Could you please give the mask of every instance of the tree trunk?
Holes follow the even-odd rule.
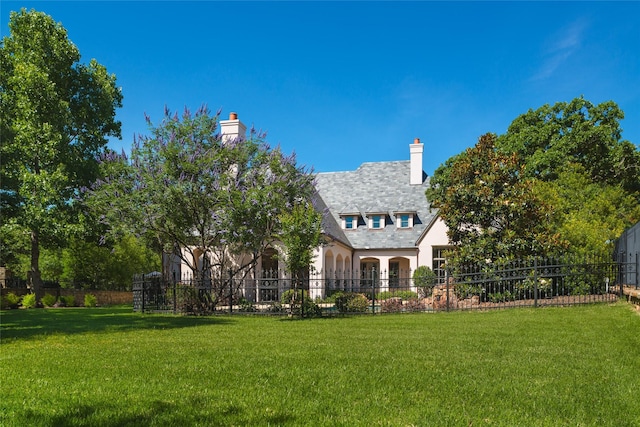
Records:
[[[31,230],[31,265],[30,272],[29,283],[31,290],[35,294],[38,301],[44,296],[43,291],[42,285],[41,274],[39,268],[39,257],[40,253],[39,244],[39,232],[36,230]]]

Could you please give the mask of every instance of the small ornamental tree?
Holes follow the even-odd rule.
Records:
[[[287,269],[291,273],[293,293],[290,302],[293,313],[295,305],[302,303],[298,300],[304,297],[304,291],[300,294],[296,291],[300,285],[304,290],[304,280],[313,259],[313,251],[320,243],[322,217],[308,200],[301,200],[296,203],[291,210],[285,211],[280,215],[281,229],[278,237],[284,248],[283,260]]]
[[[303,272],[308,269],[313,259],[313,251],[320,243],[322,216],[308,201],[303,200],[296,203],[291,210],[283,212],[280,217],[281,225],[281,230],[279,234],[279,239],[282,243],[284,247],[284,262],[288,271],[290,271],[296,285],[302,278]]]
[[[193,114],[187,110],[180,116],[167,110],[160,125],[154,126],[149,118],[150,135],[137,137],[130,157],[112,152],[103,157],[101,165],[103,176],[90,190],[92,207],[113,234],[130,230],[165,252],[177,254],[197,278],[216,270],[226,279],[245,274],[254,266],[263,250],[277,239],[281,230],[281,213],[291,209],[298,201],[310,199],[313,189],[313,177],[295,163],[295,155],[285,156],[279,148],[271,148],[264,140],[264,136],[252,129],[250,137],[224,140],[218,131],[219,112],[213,116],[205,106]]]

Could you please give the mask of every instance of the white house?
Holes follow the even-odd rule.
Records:
[[[317,209],[328,212],[323,221],[323,233],[326,243],[317,248],[311,270],[325,288],[346,289],[349,279],[367,280],[372,277],[380,279],[388,286],[403,286],[402,281],[407,281],[418,266],[427,265],[440,277],[444,279],[443,251],[450,246],[445,224],[431,207],[425,195],[430,180],[422,169],[424,146],[417,137],[408,147],[408,160],[364,163],[355,171],[318,173],[316,179],[317,196],[315,202]],[[219,121],[223,139],[246,135],[246,127],[238,118],[237,113],[231,113],[229,120]],[[283,270],[276,256],[277,247],[263,253],[257,266],[256,271],[274,271]],[[314,297],[323,297],[326,289],[314,291]]]
[[[321,173],[317,175],[318,206],[329,211],[323,225],[323,232],[329,243],[316,249],[314,269],[325,273],[325,278],[335,277],[339,288],[342,280],[357,275],[364,280],[372,274],[382,279],[388,279],[389,286],[398,285],[403,286],[402,281],[410,278],[412,273],[418,266],[427,265],[443,278],[443,250],[450,246],[446,226],[429,204],[424,193],[429,186],[429,180],[422,168],[424,144],[416,139],[409,146],[409,160],[368,163],[363,163],[356,171]]]

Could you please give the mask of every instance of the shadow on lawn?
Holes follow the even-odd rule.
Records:
[[[94,406],[86,404],[66,409],[53,416],[49,414],[42,414],[30,408],[25,408],[23,413],[17,416],[27,425],[50,425],[62,427],[67,426],[89,425],[103,427],[137,426],[154,424],[159,425],[208,425],[215,426],[238,425],[295,425],[295,418],[289,414],[281,413],[270,413],[257,419],[257,414],[247,412],[235,405],[219,408],[213,408],[205,406],[196,406],[194,402],[186,407],[184,403],[174,403],[156,400],[143,409],[120,408],[106,402]]]
[[[72,334],[94,332],[128,331],[142,329],[167,329],[191,327],[203,325],[222,324],[233,322],[233,319],[212,317],[192,317],[156,314],[146,314],[134,313],[130,307],[106,307],[104,308],[74,308],[11,310],[3,311],[0,315],[0,338],[3,343],[10,339],[28,339],[43,335],[58,334]]]

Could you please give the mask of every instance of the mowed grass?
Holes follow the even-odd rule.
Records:
[[[558,426],[640,426],[640,316],[626,303],[561,308],[515,309],[501,311],[369,316],[300,320],[266,317],[188,317],[136,314],[129,308],[17,310],[1,312],[0,379],[0,426],[227,426],[231,425],[396,426]]]

